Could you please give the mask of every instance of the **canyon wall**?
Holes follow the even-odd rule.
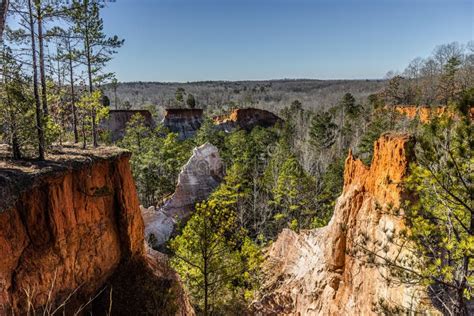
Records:
[[[200,128],[203,121],[203,109],[191,109],[177,108],[175,109],[166,109],[165,117],[162,122],[164,126],[174,133],[178,134],[179,139],[183,140],[194,136],[197,131]]]
[[[228,132],[238,128],[250,130],[257,126],[265,127],[270,127],[274,125],[281,120],[278,116],[269,111],[253,108],[245,108],[243,109],[237,109],[233,110],[230,114],[218,116],[214,117],[213,119],[218,129]]]
[[[146,251],[144,240],[144,228],[135,187],[129,165],[129,154],[119,149],[103,154],[99,149],[97,153],[89,152],[82,154],[72,153],[46,162],[17,164],[0,161],[0,180],[2,199],[9,202],[1,205],[0,218],[0,315],[19,314],[30,308],[39,309],[54,308],[64,302],[68,303],[64,308],[67,314],[87,302],[114,279],[129,277],[116,275],[119,270],[129,270],[128,266],[141,266],[134,273],[147,273],[153,276],[154,265],[164,266],[165,262],[160,262]],[[192,314],[192,309],[183,292],[178,290],[176,300],[178,305],[177,314]],[[165,279],[169,280],[168,286],[180,287],[178,277],[169,271],[167,275],[155,272],[155,280],[159,283]],[[121,302],[115,299],[113,310],[118,310]],[[130,292],[128,296],[137,300],[136,293]]]
[[[155,128],[155,123],[151,114],[148,110],[110,110],[108,117],[100,122],[99,127],[101,130],[105,130],[110,132],[110,140],[113,142],[120,140],[125,136],[125,131],[128,123],[133,116],[137,114],[141,115],[143,119],[145,126],[149,128]]]
[[[176,189],[172,196],[157,210],[152,206],[146,209],[142,207],[142,211],[145,224],[145,235],[147,240],[150,245],[156,248],[166,242],[171,236],[177,222],[187,220],[190,216],[194,209],[195,204],[204,201],[220,183],[223,179],[224,175],[224,166],[219,154],[217,147],[211,144],[207,143],[198,147],[194,148],[193,153],[188,161],[183,167],[179,175]]]
[[[245,108],[243,109],[236,109],[228,114],[213,117],[213,119],[216,129],[228,132],[238,129],[250,130],[257,126],[265,127],[271,127],[281,120],[280,118],[271,112],[264,110],[252,108]],[[191,109],[178,108],[174,109],[167,109],[162,123],[172,132],[178,134],[179,139],[183,140],[194,136],[201,126],[204,118],[202,109]]]
[[[345,163],[343,194],[338,198],[332,219],[326,227],[297,233],[286,228],[268,250],[265,266],[265,281],[258,299],[253,305],[256,314],[265,315],[373,315],[381,313],[385,310],[407,309],[428,312],[431,308],[423,288],[393,282],[389,284],[385,278],[388,274],[387,268],[371,264],[356,255],[368,240],[375,242],[388,258],[393,258],[399,254],[389,241],[392,235],[404,228],[403,220],[388,210],[398,208],[406,197],[401,181],[407,175],[408,165],[412,158],[413,139],[406,135],[397,135],[385,134],[375,144],[373,160],[369,168],[350,153]]]
[[[432,107],[426,106],[406,105],[394,106],[395,112],[405,116],[410,119],[414,119],[418,117],[421,123],[428,123],[431,119],[435,117],[439,117],[447,113],[447,109],[446,106],[436,106]],[[470,107],[469,112],[470,119],[474,119],[474,107]],[[453,114],[448,112],[451,116]]]

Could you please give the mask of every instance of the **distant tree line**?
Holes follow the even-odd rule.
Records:
[[[431,56],[424,59],[420,57],[413,59],[402,73],[396,73],[392,71],[387,74],[388,83],[384,89],[379,93],[370,96],[370,102],[374,105],[379,106],[383,104],[392,105],[445,105],[459,98],[462,92],[474,85],[473,79],[474,75],[474,41],[471,41],[464,45],[454,42],[437,46],[434,50]]]

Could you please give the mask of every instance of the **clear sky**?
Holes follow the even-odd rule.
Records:
[[[117,0],[102,11],[106,30],[110,34],[116,34],[125,39],[125,44],[111,63],[109,69],[116,72],[119,81],[173,81],[269,79],[293,78],[336,79],[381,78],[390,70],[403,70],[409,61],[418,56],[427,57],[436,45],[456,41],[465,43],[473,39],[474,25],[474,9],[472,0]]]

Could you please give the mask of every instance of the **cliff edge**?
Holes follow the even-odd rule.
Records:
[[[179,278],[169,270],[166,274],[156,272],[156,265],[161,266],[165,264],[147,253],[144,241],[144,227],[135,186],[129,164],[130,153],[116,148],[103,148],[85,151],[74,148],[48,157],[47,162],[13,162],[6,160],[0,161],[1,200],[9,203],[1,203],[0,218],[0,307],[0,315],[20,314],[31,308],[39,311],[52,310],[66,303],[60,310],[68,314],[83,306],[87,311],[90,307],[100,311],[100,303],[90,302],[94,297],[100,299],[98,293],[104,293],[109,297],[111,283],[115,285],[119,295],[122,284],[113,281],[117,279],[126,280],[130,284],[134,282],[131,275],[120,275],[120,271],[132,272],[131,267],[135,267],[133,274],[155,275],[155,283],[180,289]],[[175,290],[176,314],[189,315],[192,311],[183,291]],[[115,299],[111,309],[118,311],[122,302]],[[130,297],[139,300],[136,293],[128,293]]]

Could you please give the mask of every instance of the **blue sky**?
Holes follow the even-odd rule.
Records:
[[[108,68],[116,72],[119,81],[173,81],[269,79],[290,78],[340,79],[371,78],[381,78],[390,70],[402,70],[410,60],[418,56],[427,57],[436,45],[456,41],[465,43],[473,39],[474,25],[473,2],[464,0],[266,0],[117,0],[106,7],[102,14],[108,34],[116,34],[125,39],[125,43]]]

